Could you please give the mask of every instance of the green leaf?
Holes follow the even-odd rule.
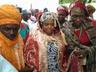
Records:
[[[74,1],[75,0],[59,0],[59,4],[70,3]]]
[[[76,0],[59,0],[59,4],[71,3],[75,1]],[[87,3],[91,3],[93,1],[91,0],[81,0],[82,2]]]

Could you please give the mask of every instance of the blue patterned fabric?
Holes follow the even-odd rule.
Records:
[[[57,58],[58,60],[58,49],[55,42],[49,42],[47,43],[47,47],[48,51],[47,49],[48,59],[48,72],[60,72],[58,61]]]

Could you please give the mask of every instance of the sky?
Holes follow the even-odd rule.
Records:
[[[32,8],[35,9],[37,8],[42,10],[46,7],[47,8],[51,11],[55,11],[58,5],[58,0],[0,0],[0,4],[13,4],[23,8],[23,9],[27,9],[28,10],[29,9],[31,4],[32,4]]]

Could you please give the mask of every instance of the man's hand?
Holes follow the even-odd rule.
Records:
[[[33,72],[34,70],[34,68],[30,68],[26,67],[22,69],[18,72]]]

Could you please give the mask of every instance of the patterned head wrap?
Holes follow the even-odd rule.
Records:
[[[57,17],[57,15],[55,13],[51,12],[45,12],[41,15],[40,20],[41,24],[48,23],[52,23],[53,21],[56,28],[58,22],[59,25],[59,23]]]
[[[68,16],[68,8],[65,6],[60,6],[57,8],[57,12],[60,13],[66,13],[66,16]]]
[[[75,3],[72,8],[76,7],[75,8],[77,7],[78,8],[82,9],[81,10],[86,8],[85,5],[85,3],[80,2],[82,1],[79,1],[75,2]]]
[[[0,6],[0,25],[9,24],[20,24],[21,20],[21,15],[19,11],[15,6],[11,5],[4,5]]]
[[[70,13],[72,14],[70,15],[84,15],[84,14],[80,8],[73,8]]]
[[[73,14],[74,11],[74,13],[82,15],[83,14],[84,16],[85,13],[84,12],[86,11],[86,7],[85,4],[79,1],[75,2],[75,3],[71,8],[70,12],[70,16],[72,11]]]

